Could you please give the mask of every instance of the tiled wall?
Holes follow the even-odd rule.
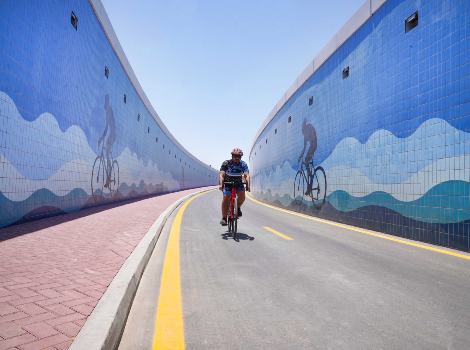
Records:
[[[0,227],[37,217],[76,210],[86,206],[133,197],[215,184],[217,180],[217,173],[187,152],[159,124],[141,99],[107,38],[102,26],[88,1],[71,0],[65,1],[21,1],[7,0],[0,3]],[[73,11],[78,20],[76,28],[72,25],[71,17]]]
[[[469,233],[470,224],[470,2],[466,0],[388,0],[295,91],[256,139],[250,154],[254,194],[260,199],[313,215],[410,238],[470,251]],[[304,143],[303,124],[306,130],[315,129],[317,145],[313,158],[314,171],[311,194],[307,191],[308,171],[302,171],[299,158],[305,160],[309,142],[302,156]],[[405,20],[418,12],[418,25],[406,33]],[[350,76],[343,78],[343,70],[348,67]]]

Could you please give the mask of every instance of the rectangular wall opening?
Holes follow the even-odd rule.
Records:
[[[414,13],[405,20],[405,33],[407,33],[416,27],[417,27],[419,18],[418,16],[418,12],[417,11]]]
[[[72,10],[71,15],[71,22],[72,26],[76,29],[74,30],[78,30],[78,19],[74,12]]]

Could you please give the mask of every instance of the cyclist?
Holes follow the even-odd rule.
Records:
[[[304,139],[304,143],[302,151],[297,162],[301,161],[307,146],[307,143],[309,143],[309,147],[306,154],[304,162],[307,168],[308,178],[307,191],[306,189],[305,195],[310,195],[312,190],[313,178],[311,163],[313,159],[315,152],[317,148],[317,140],[316,131],[313,125],[309,123],[304,118],[302,125],[302,132]]]
[[[247,164],[241,160],[243,154],[242,150],[238,148],[234,148],[231,153],[232,157],[231,160],[224,161],[220,169],[219,178],[219,188],[223,193],[223,198],[221,207],[222,209],[222,218],[220,222],[222,226],[227,226],[226,216],[228,211],[232,188],[228,185],[224,186],[224,181],[230,181],[232,177],[237,177],[237,180],[241,175],[247,186],[247,191],[250,191],[250,183],[249,170]],[[242,216],[241,206],[245,200],[245,188],[242,181],[241,183],[235,185],[237,189],[238,201],[238,217]]]
[[[109,95],[106,93],[105,98],[104,108],[106,113],[106,125],[104,131],[102,135],[98,141],[98,148],[102,142],[105,141],[103,146],[105,153],[107,163],[107,167],[106,182],[104,186],[106,189],[110,186],[112,150],[116,137],[116,128],[115,123],[114,114],[109,102]]]

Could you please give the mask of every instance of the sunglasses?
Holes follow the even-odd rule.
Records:
[[[241,159],[241,156],[233,155],[232,154],[232,158],[235,159]]]

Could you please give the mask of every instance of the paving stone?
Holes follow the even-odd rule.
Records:
[[[48,312],[45,309],[33,303],[29,303],[29,304],[18,305],[17,308],[22,311],[30,315],[35,315]]]
[[[55,345],[55,348],[58,350],[64,350],[68,349],[71,345],[73,341],[74,340],[68,340],[70,341],[66,341],[66,342]]]
[[[9,304],[7,303],[0,303],[0,316],[3,316],[17,312],[19,310]]]
[[[5,315],[7,316],[0,317],[0,323],[7,322],[11,322],[20,319],[28,317],[28,314],[21,312],[14,312],[16,313]]]
[[[27,344],[21,345],[18,347],[22,350],[34,350],[43,349],[47,347],[62,343],[69,339],[68,337],[64,335],[59,333],[60,334],[55,335],[32,342]]]
[[[79,313],[73,313],[73,314],[61,316],[59,317],[47,320],[48,324],[52,325],[50,326],[55,326],[61,324],[70,322],[83,318],[83,315]]]
[[[39,323],[35,323],[23,326],[23,330],[24,329],[35,336],[40,339],[48,337],[59,333],[58,331],[51,326],[45,322],[37,322]]]
[[[24,298],[32,297],[36,296],[40,295],[39,294],[32,290],[28,288],[23,288],[15,290],[15,293],[20,296]]]
[[[18,336],[22,334],[26,333],[22,328],[14,323],[10,322],[5,322],[7,323],[0,323],[0,335],[3,339],[7,339]]]
[[[4,302],[8,302],[14,300],[22,298],[18,295],[14,294],[12,295],[8,295],[1,297],[0,298],[0,303]]]
[[[26,333],[16,337],[15,337],[5,340],[0,341],[0,350],[7,350],[23,344],[30,343],[36,340],[37,338],[30,334]]]
[[[52,289],[40,289],[42,290],[38,290],[38,293],[47,297],[48,298],[57,298],[62,296],[64,295]]]
[[[95,299],[90,297],[85,297],[87,298],[78,299],[70,301],[69,301],[62,303],[66,306],[71,307],[83,304],[92,303],[96,300]]]
[[[55,329],[64,334],[70,337],[74,337],[77,335],[81,328],[80,326],[72,322],[67,322],[69,323],[66,323],[55,326]]]
[[[47,313],[41,314],[24,318],[18,319],[14,321],[17,324],[22,326],[25,325],[36,323],[42,321],[43,321],[58,317],[54,314],[49,312]]]
[[[13,293],[5,288],[1,287],[0,288],[0,297],[7,296],[12,294]]]
[[[16,306],[17,305],[23,305],[29,303],[42,301],[46,299],[47,298],[41,295],[37,295],[32,297],[16,299],[10,301],[9,303]]]
[[[52,305],[48,305],[44,307],[44,308],[61,316],[69,314],[74,313],[74,310],[61,304],[54,304]]]
[[[81,313],[82,315],[89,316],[93,310],[95,306],[91,306],[86,304],[79,304],[81,305],[72,306],[72,309],[77,312]]]

